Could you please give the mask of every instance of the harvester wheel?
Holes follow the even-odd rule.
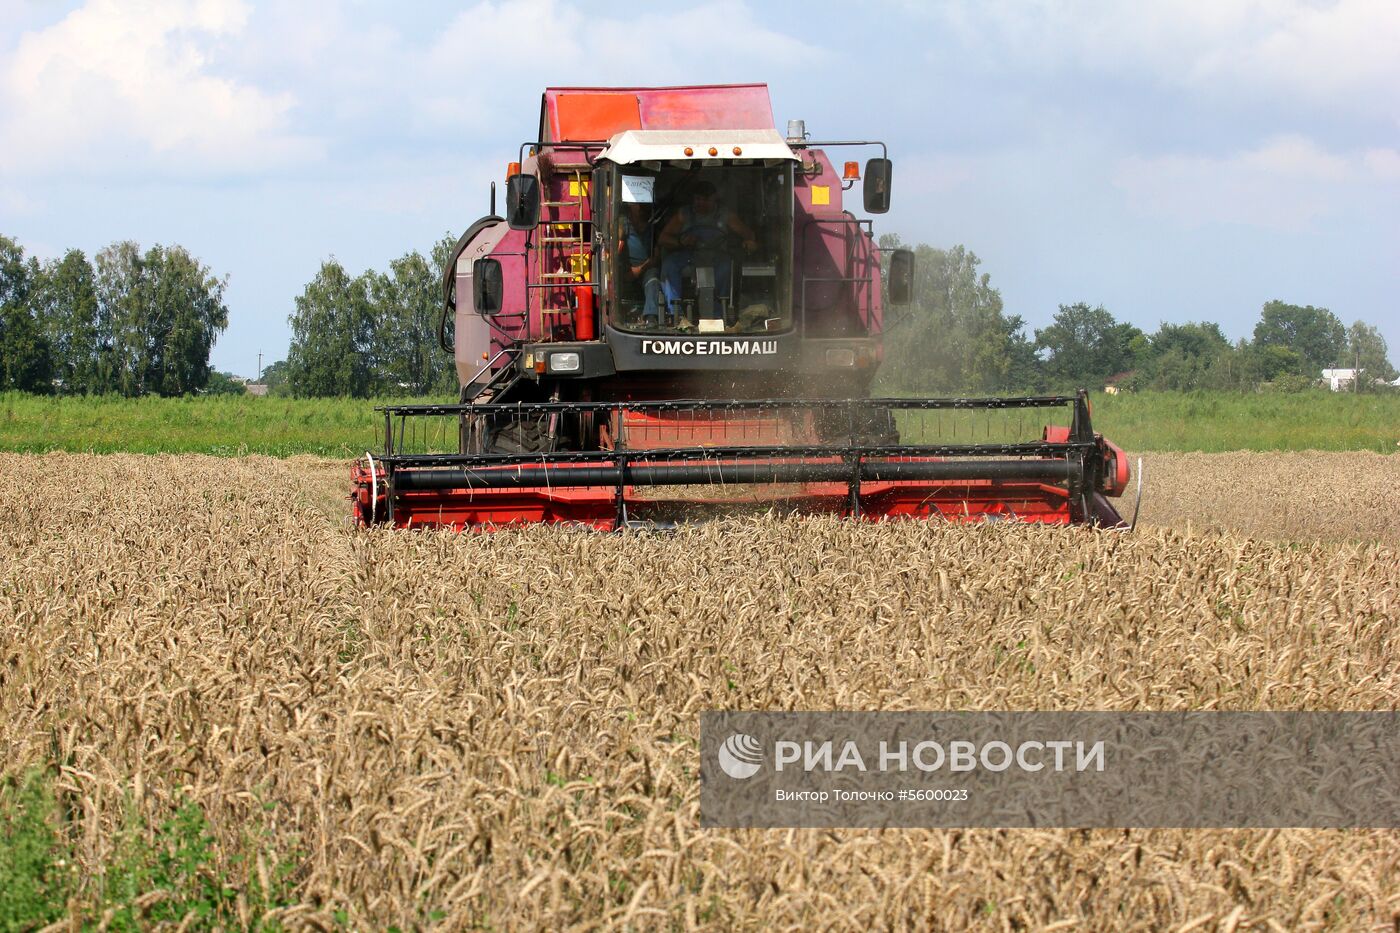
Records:
[[[548,438],[545,425],[533,420],[513,420],[497,429],[491,439],[491,452],[506,454],[527,454],[536,453],[546,450],[548,445]]]
[[[889,411],[870,411],[859,428],[862,432],[860,442],[870,446],[897,446],[900,442],[899,433],[893,413]]]
[[[899,432],[892,413],[884,410],[858,411],[854,419],[843,410],[833,409],[817,420],[816,426],[819,438],[825,443],[852,444],[860,446],[894,446],[899,444]]]
[[[485,438],[487,426],[485,417],[477,415],[459,415],[459,453],[464,454],[481,453],[485,451]]]
[[[459,426],[459,440],[460,452],[469,454],[480,453],[517,455],[538,453],[552,449],[547,422],[542,419],[519,419],[501,420],[482,415],[462,416]]]

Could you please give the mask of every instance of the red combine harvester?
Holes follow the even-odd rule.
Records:
[[[866,214],[884,213],[890,206],[891,162],[881,141],[809,141],[800,120],[776,131],[766,85],[665,88],[554,88],[544,92],[538,137],[523,143],[507,174],[506,217],[484,216],[464,233],[445,276],[441,343],[454,356],[462,388],[459,404],[385,407],[383,450],[355,463],[353,500],[359,523],[488,529],[523,522],[579,523],[606,530],[758,505],[875,519],[895,516],[1122,525],[1106,496],[1119,496],[1128,481],[1127,458],[1092,430],[1087,395],[972,399],[871,399],[868,390],[883,353],[887,308],[912,301],[913,253],[893,249],[883,261],[870,222],[844,207],[844,194],[860,181]],[[826,152],[839,147],[878,149],[880,156],[838,167]],[[1066,424],[1041,427],[1040,409],[1061,409]]]

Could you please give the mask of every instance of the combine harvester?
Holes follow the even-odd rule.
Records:
[[[1122,525],[1107,497],[1120,495],[1129,479],[1126,457],[1092,430],[1087,395],[972,399],[871,399],[868,391],[882,357],[887,310],[911,303],[914,254],[890,250],[883,265],[870,220],[857,218],[842,203],[847,191],[860,181],[866,214],[885,213],[890,207],[891,163],[881,141],[810,141],[800,120],[776,132],[766,85],[546,90],[536,139],[523,142],[507,173],[506,216],[483,216],[464,233],[445,275],[441,343],[454,356],[461,385],[460,404],[385,407],[383,450],[355,463],[352,500],[358,523],[486,529],[521,523],[579,523],[603,530],[757,506],[871,518],[902,517]],[[865,164],[831,162],[828,149],[879,149]],[[1059,409],[1064,424],[1043,427],[1042,409]]]

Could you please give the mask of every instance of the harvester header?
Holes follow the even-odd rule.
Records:
[[[385,408],[384,448],[356,465],[354,501],[359,522],[486,528],[525,522],[571,522],[612,529],[634,521],[668,522],[748,505],[841,513],[862,518],[904,517],[1120,524],[1104,497],[1120,493],[1128,475],[1123,453],[1093,432],[1085,395],[990,399],[871,399],[869,389],[883,355],[888,313],[913,301],[913,253],[876,245],[872,220],[858,217],[844,199],[860,183],[864,214],[884,214],[891,204],[892,163],[881,140],[813,141],[800,120],[776,130],[766,85],[751,84],[662,88],[551,88],[544,92],[536,137],[522,141],[507,169],[505,216],[492,211],[467,228],[445,275],[441,343],[454,356],[462,390],[456,404]],[[828,149],[870,156],[838,167]],[[1059,409],[1060,424],[1044,425],[1030,416]]]

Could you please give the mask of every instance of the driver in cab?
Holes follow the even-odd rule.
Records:
[[[719,204],[716,188],[710,181],[701,180],[693,187],[691,205],[677,210],[660,233],[659,243],[668,252],[662,264],[662,286],[668,305],[677,308],[681,298],[683,270],[694,262],[696,250],[713,249],[720,253],[713,258],[716,291],[721,295],[728,295],[731,272],[731,260],[723,251],[724,239],[731,233],[741,240],[745,252],[753,252],[758,246],[754,231],[733,212]]]

